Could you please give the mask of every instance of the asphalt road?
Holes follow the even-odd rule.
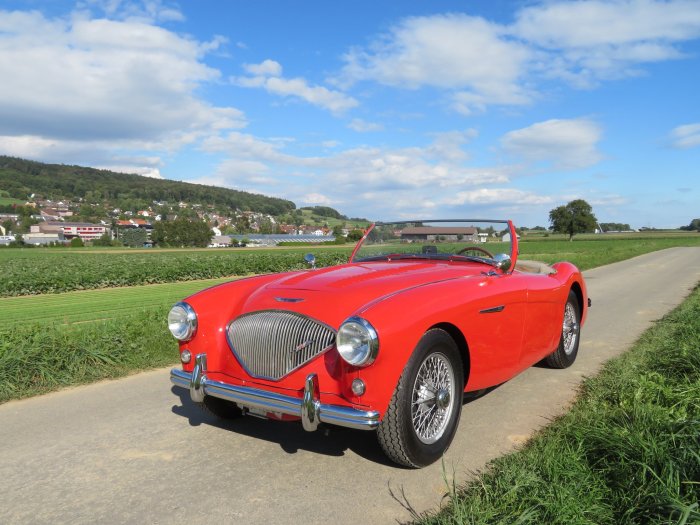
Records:
[[[534,367],[484,396],[465,404],[457,436],[445,458],[445,473],[439,463],[422,470],[401,469],[384,461],[372,433],[339,429],[327,435],[303,432],[301,426],[248,418],[222,424],[204,414],[189,401],[186,391],[171,388],[167,369],[0,405],[0,524],[29,523],[164,523],[295,523],[394,523],[411,517],[400,502],[421,511],[438,507],[446,490],[443,476],[463,481],[491,459],[517,447],[534,431],[567,408],[582,377],[594,374],[604,361],[624,351],[652,322],[681,302],[700,278],[700,248],[674,248],[589,271],[585,273],[593,304],[588,323],[584,328],[578,361],[572,368],[560,371]]]

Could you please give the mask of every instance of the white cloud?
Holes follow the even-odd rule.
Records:
[[[542,59],[537,67],[541,74],[559,77],[579,87],[592,87],[601,80],[638,74],[637,64],[682,58],[683,54],[675,45],[700,36],[700,11],[696,0],[627,0],[595,1],[551,2],[524,8],[517,13],[515,23],[508,31],[543,51]]]
[[[325,195],[318,193],[310,193],[305,197],[303,201],[303,205],[309,205],[311,206],[316,205],[331,206],[334,202],[333,200]]]
[[[595,1],[551,2],[522,9],[517,13],[514,33],[529,41],[552,49],[571,48],[588,48],[600,46],[619,46],[653,42],[672,42],[695,38],[700,35],[700,11],[696,0],[633,0]]]
[[[312,86],[303,78],[299,77],[290,79],[282,77],[282,67],[278,62],[268,59],[259,64],[244,64],[244,70],[253,76],[231,77],[231,82],[240,87],[255,88],[263,88],[268,92],[276,95],[299,98],[311,104],[327,110],[334,114],[339,115],[358,105],[358,101],[352,97],[338,91],[321,86]]]
[[[38,147],[26,157],[52,161],[71,156],[87,164],[104,164],[114,150],[174,150],[224,129],[244,127],[246,121],[241,111],[231,107],[216,107],[198,97],[194,91],[202,84],[218,80],[219,72],[203,63],[202,58],[211,49],[220,45],[216,41],[200,42],[140,21],[126,20],[90,19],[83,13],[70,19],[48,18],[38,12],[0,11],[0,104],[0,135],[7,137],[0,145],[2,153],[23,154],[28,143]]]
[[[671,131],[671,138],[673,147],[684,149],[696,147],[700,146],[700,123],[694,123],[692,124],[682,125],[675,128]]]
[[[381,131],[384,129],[383,125],[378,123],[368,122],[362,119],[355,118],[348,124],[348,128],[358,132],[370,132]]]
[[[98,169],[102,169],[122,173],[135,174],[158,179],[163,179],[159,169],[154,167],[123,165],[113,164],[115,165],[98,165],[92,166]]]
[[[445,199],[445,203],[451,205],[463,205],[467,204],[490,205],[508,205],[510,204],[538,206],[536,205],[552,204],[553,200],[551,196],[538,195],[531,192],[509,188],[482,188],[470,191],[462,191],[457,193],[452,197]]]
[[[150,23],[157,22],[176,22],[183,21],[185,17],[176,5],[166,5],[160,0],[82,0],[77,3],[77,10],[91,13],[93,12],[113,19],[136,20]]]
[[[248,73],[255,76],[273,76],[277,77],[282,75],[282,66],[278,62],[268,59],[259,64],[244,64],[243,68]]]
[[[339,81],[349,83],[365,80],[372,80],[389,86],[415,88],[430,86],[460,91],[458,106],[462,112],[471,111],[472,106],[482,107],[486,103],[505,104],[525,104],[531,99],[520,83],[520,76],[524,73],[531,54],[525,45],[506,37],[503,27],[480,18],[457,14],[407,18],[377,39],[367,49],[355,48],[344,56],[346,62]]]
[[[272,195],[280,195],[297,203],[334,205],[341,209],[352,209],[353,214],[384,218],[401,217],[409,215],[435,216],[444,215],[444,207],[439,205],[457,193],[468,189],[508,183],[517,169],[511,166],[473,167],[468,165],[469,156],[464,146],[477,135],[474,130],[469,129],[436,134],[423,146],[404,148],[359,147],[330,153],[325,156],[304,157],[288,153],[289,142],[285,140],[265,140],[238,132],[229,133],[224,137],[208,140],[203,144],[207,150],[225,155],[227,160],[219,164],[214,178],[217,182],[226,186]]]
[[[595,164],[601,160],[602,156],[597,149],[597,144],[601,138],[602,132],[599,126],[591,120],[581,119],[559,120],[555,119],[537,123],[525,128],[509,132],[500,140],[504,150],[511,154],[533,162],[543,161],[551,163],[558,169],[574,169],[583,168]]]
[[[640,74],[642,64],[684,58],[682,43],[700,36],[700,11],[697,0],[594,0],[590,1],[550,1],[522,8],[515,13],[515,22],[509,25],[494,23],[483,18],[464,14],[446,14],[405,18],[365,46],[353,48],[344,55],[345,64],[335,83],[347,86],[360,81],[372,81],[393,87],[415,89],[428,86],[444,90],[448,105],[456,112],[467,116],[485,110],[489,105],[515,106],[528,104],[537,99],[544,83],[553,79],[562,80],[578,88],[593,88],[602,81]]]

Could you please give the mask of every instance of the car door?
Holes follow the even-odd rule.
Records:
[[[521,275],[516,273],[508,274],[497,274],[494,272],[480,276],[470,302],[470,316],[468,342],[472,359],[469,386],[471,390],[500,383],[514,376],[520,368],[523,339],[523,334],[527,305],[527,290]]]
[[[522,275],[527,284],[527,305],[523,339],[523,348],[520,365],[522,369],[526,368],[537,362],[556,349],[561,335],[561,326],[563,315],[563,306],[560,299],[562,285],[553,275],[535,274]]]

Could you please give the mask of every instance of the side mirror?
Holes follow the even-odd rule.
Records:
[[[312,253],[307,253],[304,257],[305,262],[313,269],[315,269],[315,257]]]
[[[511,269],[512,262],[512,258],[508,255],[503,253],[499,253],[494,256],[494,261],[496,262],[496,266],[500,271],[506,272]]]

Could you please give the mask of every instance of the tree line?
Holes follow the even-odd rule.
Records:
[[[0,155],[0,187],[13,198],[28,199],[31,194],[37,194],[52,200],[84,201],[89,203],[100,204],[107,202],[112,206],[127,209],[146,208],[156,201],[199,203],[203,205],[210,205],[221,210],[255,211],[272,215],[280,215],[294,210],[296,206],[292,201],[219,187],[153,178],[132,174],[125,174],[85,167],[43,163]]]

